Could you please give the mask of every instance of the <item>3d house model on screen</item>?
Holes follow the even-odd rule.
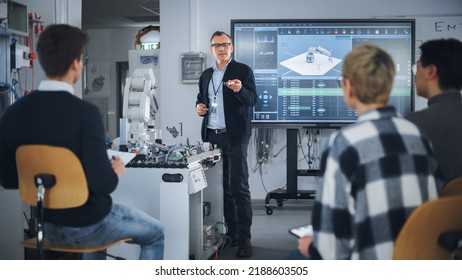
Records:
[[[231,20],[231,27],[234,44],[234,59],[247,64],[254,70],[259,101],[254,108],[252,121],[254,125],[280,125],[290,127],[308,126],[327,127],[341,126],[354,122],[358,114],[343,102],[343,94],[340,81],[343,59],[354,47],[364,44],[378,45],[391,55],[396,65],[396,75],[389,103],[395,106],[400,114],[404,116],[413,111],[413,77],[411,69],[414,59],[414,37],[415,23],[413,19],[390,20],[354,20],[350,19],[321,20]]]

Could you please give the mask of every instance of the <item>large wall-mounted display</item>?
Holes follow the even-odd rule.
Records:
[[[234,57],[237,61],[247,64],[254,70],[259,100],[254,109],[252,122],[256,125],[278,125],[298,127],[316,126],[321,127],[337,127],[354,122],[357,118],[357,112],[349,108],[344,102],[340,81],[343,59],[354,47],[364,44],[375,44],[391,54],[396,66],[396,74],[389,104],[394,105],[403,117],[413,111],[413,77],[411,68],[414,61],[415,21],[411,19],[393,20],[338,20],[231,20],[231,34],[234,42]]]

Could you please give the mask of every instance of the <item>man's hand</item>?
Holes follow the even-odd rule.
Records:
[[[208,110],[208,108],[204,105],[206,104],[200,103],[196,105],[196,111],[199,116],[202,116],[206,114]]]
[[[117,175],[120,178],[125,171],[125,166],[123,162],[119,156],[113,156],[112,161],[111,160],[112,167],[114,171]]]
[[[225,84],[225,85],[236,93],[240,91],[242,87],[242,82],[238,79],[234,79],[232,80],[228,80]]]
[[[308,235],[306,236],[304,236],[298,239],[298,248],[300,252],[303,256],[307,257],[309,256],[308,249],[313,240],[312,237],[313,236]]]

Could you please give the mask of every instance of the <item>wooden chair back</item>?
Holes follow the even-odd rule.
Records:
[[[23,145],[18,148],[16,154],[16,161],[18,173],[19,193],[22,200],[27,204],[33,206],[37,206],[37,189],[34,177],[38,174],[49,174],[54,175],[56,179],[56,183],[53,187],[46,189],[43,201],[43,207],[50,209],[62,209],[78,207],[82,205],[88,200],[89,192],[86,177],[81,162],[73,152],[66,148],[46,145]],[[127,238],[106,244],[102,244],[97,246],[76,246],[50,243],[48,240],[43,240],[40,246],[37,238],[31,238],[20,242],[23,247],[36,249],[41,247],[45,250],[64,252],[82,253],[89,252],[98,252],[123,243],[132,241],[132,238]],[[113,256],[108,254],[110,257],[119,258]]]
[[[438,238],[443,233],[456,230],[462,230],[462,219],[459,217],[462,212],[462,196],[450,196],[428,201],[417,208],[413,212],[402,228],[395,243],[393,259],[429,260],[448,259],[452,259],[452,252],[444,249],[438,245]]]
[[[21,199],[28,205],[36,206],[37,202],[37,188],[34,181],[34,176],[38,174],[53,174],[56,178],[56,185],[51,188],[46,190],[43,204],[44,208],[55,209],[61,209],[78,207],[82,205],[87,201],[89,194],[86,178],[82,165],[77,157],[73,152],[66,148],[44,145],[23,145],[18,148],[16,154],[16,158],[18,174],[19,192]]]
[[[441,195],[443,197],[457,195],[462,195],[462,177],[457,177],[459,178],[455,178],[450,181],[443,187]]]

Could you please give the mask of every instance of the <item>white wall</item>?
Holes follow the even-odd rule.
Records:
[[[180,53],[191,51],[199,51],[207,53],[207,60],[209,66],[213,61],[213,57],[209,52],[208,44],[210,36],[214,31],[219,30],[230,32],[230,19],[258,19],[279,18],[284,19],[315,18],[361,18],[403,16],[449,15],[462,14],[462,0],[444,0],[440,1],[428,0],[391,0],[384,2],[380,0],[358,0],[354,1],[332,0],[317,1],[297,0],[237,0],[233,1],[221,0],[175,0],[160,2],[161,15],[161,55],[163,62],[161,69],[162,115],[163,128],[183,123],[183,136],[175,139],[168,134],[164,132],[164,142],[168,143],[185,142],[188,136],[191,143],[200,140],[200,118],[195,115],[194,106],[198,90],[197,85],[185,85],[180,82]],[[286,180],[285,175],[285,156],[284,151],[267,166],[262,178],[268,191],[283,186]],[[250,182],[253,199],[263,199],[266,194],[260,179],[260,175],[251,171],[255,165],[255,150],[251,141],[249,152]],[[285,144],[285,134],[284,130],[278,130],[274,145],[274,152],[279,151]],[[299,178],[300,189],[310,189],[317,183],[315,178]],[[306,168],[302,160],[299,167]],[[325,138],[331,132],[325,131]]]

